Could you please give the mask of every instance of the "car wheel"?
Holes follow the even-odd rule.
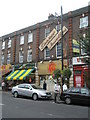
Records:
[[[38,99],[38,95],[37,94],[33,94],[33,100],[37,100]]]
[[[71,103],[71,99],[70,98],[66,98],[65,101],[66,104],[70,104]]]
[[[17,98],[18,96],[18,92],[14,92],[14,97]]]

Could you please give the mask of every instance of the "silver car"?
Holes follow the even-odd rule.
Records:
[[[37,100],[39,98],[51,98],[52,95],[51,92],[48,91],[43,89],[38,86],[32,84],[22,83],[24,84],[20,84],[18,85],[13,87],[12,89],[12,93],[15,98],[17,98],[19,96],[26,96],[31,97],[34,99],[32,100]]]

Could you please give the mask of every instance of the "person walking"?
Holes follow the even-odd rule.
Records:
[[[60,96],[61,92],[61,88],[59,83],[58,80],[56,84],[55,82],[54,89],[54,101],[56,104],[57,101],[57,97],[59,93]]]
[[[4,81],[2,81],[2,90],[5,91],[5,88],[6,86]]]
[[[44,79],[43,88],[45,91],[47,89],[47,85]]]
[[[66,91],[67,90],[67,86],[64,82],[63,89],[63,91]]]

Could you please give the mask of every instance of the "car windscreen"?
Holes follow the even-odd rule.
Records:
[[[35,89],[42,89],[40,86],[33,85],[31,86]]]

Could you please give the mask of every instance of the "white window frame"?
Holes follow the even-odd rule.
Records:
[[[87,16],[80,18],[80,28],[84,28],[88,26],[88,16]]]
[[[45,30],[45,38],[49,35],[50,31],[50,27],[46,27]]]
[[[5,41],[3,41],[2,44],[2,49],[5,49]]]
[[[56,45],[56,59],[57,58],[61,58],[62,54],[62,48],[63,47],[59,48],[60,51],[61,49],[61,55],[59,56],[57,56],[58,55],[57,51],[58,52],[58,48],[57,48],[60,43],[61,46],[61,42]]]
[[[7,64],[10,64],[11,54],[12,53],[8,53],[7,56]]]
[[[20,45],[24,44],[24,35],[23,35],[21,36],[20,37]]]
[[[32,60],[32,49],[28,49],[30,50],[27,50],[27,62],[31,62]]]
[[[11,46],[11,38],[8,42],[8,48],[12,47]]]
[[[50,52],[50,51],[47,46],[44,50],[44,59],[49,59],[50,57],[51,56],[47,56],[47,48],[49,51]],[[49,53],[49,54],[50,54],[51,53]]]
[[[57,32],[59,32],[61,29],[61,24],[57,24],[56,27]]]
[[[33,41],[33,33],[29,33],[28,36],[28,43],[34,42]]]
[[[23,63],[24,59],[24,51],[19,51],[19,63]]]

